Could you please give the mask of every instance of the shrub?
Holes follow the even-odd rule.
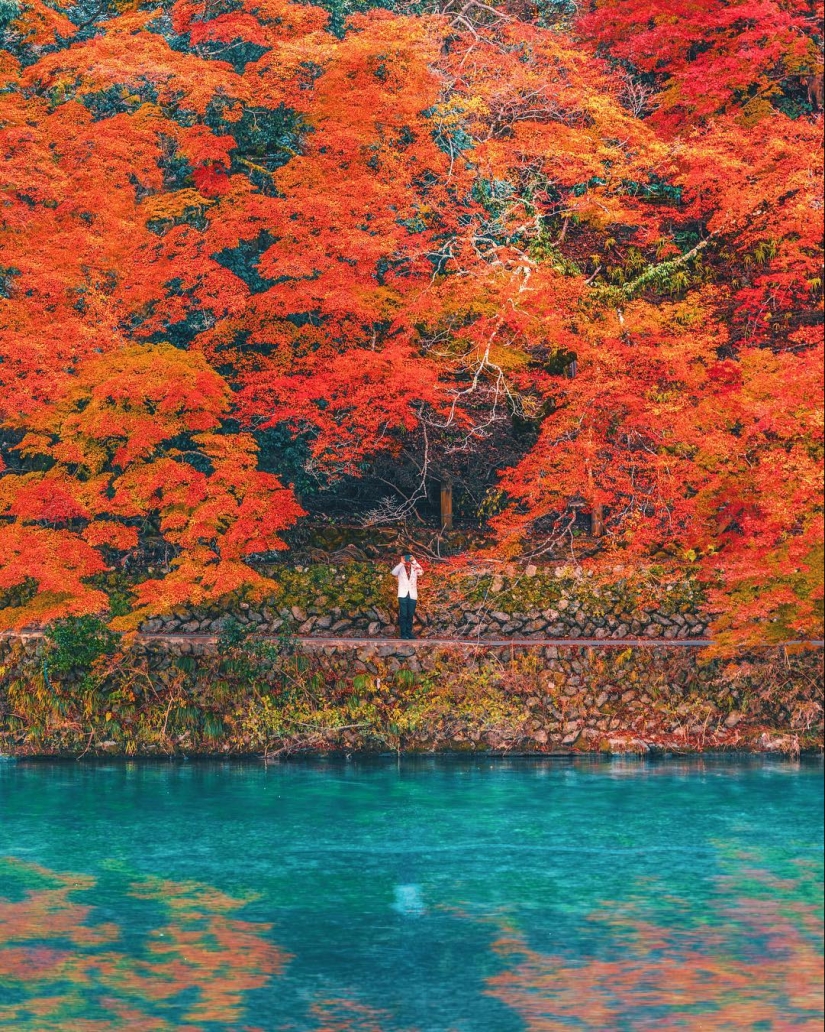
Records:
[[[71,617],[58,621],[47,628],[45,635],[53,647],[48,658],[51,671],[58,674],[67,674],[73,670],[88,672],[96,661],[103,656],[113,654],[117,649],[120,639],[120,635],[110,630],[104,622],[95,616]]]

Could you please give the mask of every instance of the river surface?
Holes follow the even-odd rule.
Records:
[[[543,1032],[547,1030],[822,1029],[823,784],[821,763],[738,759],[636,761],[390,759],[367,762],[319,761],[278,764],[0,762],[0,1028],[23,1032],[218,1032]]]

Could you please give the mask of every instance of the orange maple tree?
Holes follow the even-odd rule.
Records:
[[[104,607],[107,596],[87,583],[89,577],[106,569],[101,554],[121,553],[137,547],[140,530],[153,523],[165,544],[165,577],[145,580],[135,588],[138,606],[120,626],[131,626],[149,610],[221,597],[242,586],[261,587],[267,583],[243,562],[247,555],[285,547],[278,534],[302,513],[292,494],[272,475],[256,469],[255,442],[249,434],[217,432],[230,403],[229,388],[200,355],[163,345],[134,345],[82,362],[50,401],[18,421],[24,434],[13,450],[36,468],[0,479],[0,512],[13,520],[5,526],[7,558],[0,575],[0,587],[11,587],[24,578],[35,580],[38,594],[24,612],[42,619]],[[20,616],[11,608],[6,618]]]

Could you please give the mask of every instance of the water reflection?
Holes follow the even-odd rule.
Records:
[[[0,976],[4,1001],[0,1006],[0,1027],[37,1032],[72,1029],[78,1032],[128,1028],[134,1032],[198,1032],[206,1026],[233,1027],[244,1012],[247,994],[281,973],[288,956],[267,939],[268,925],[251,923],[232,916],[248,900],[235,899],[206,886],[148,878],[127,886],[126,899],[143,901],[140,924],[149,921],[138,939],[114,921],[100,921],[94,907],[96,882],[92,877],[66,874],[8,859],[0,861]]]
[[[395,886],[395,899],[393,907],[397,912],[406,915],[421,915],[425,910],[420,886],[413,884],[405,884]]]
[[[487,979],[486,993],[520,1016],[525,1032],[553,1032],[565,1029],[822,1029],[822,927],[816,866],[796,863],[792,876],[781,877],[757,866],[757,857],[738,855],[736,872],[721,873],[707,908],[701,913],[657,884],[641,885],[626,899],[601,906],[587,915],[588,934],[575,945],[544,952],[531,946],[527,934],[499,918],[452,911],[456,922],[499,924],[492,946],[501,970]],[[94,879],[7,859],[0,863],[0,983],[3,989],[0,1025],[21,1032],[97,1032],[127,1028],[133,1032],[203,1032],[208,1029],[262,1029],[246,1014],[254,993],[281,978],[293,958],[272,941],[270,924],[241,919],[236,913],[249,902],[201,884],[146,878],[128,883],[122,905],[132,927],[100,918]],[[391,1011],[361,1002],[357,985],[343,995],[308,999],[303,1016],[285,1014],[274,1029],[322,1032],[414,1032]],[[395,909],[407,916],[425,912],[419,885],[396,885]]]
[[[18,857],[0,862],[0,1028],[26,1032],[533,1032],[549,1029],[714,1029],[795,1030],[822,1027],[822,770],[775,763],[651,763],[634,759],[610,763],[454,762],[270,765],[0,765],[0,856]]]
[[[376,1009],[352,999],[332,999],[312,1004],[309,1013],[318,1024],[314,1026],[312,1032],[391,1032],[403,1032],[390,1013]],[[408,1032],[419,1032],[410,1028]],[[283,1026],[286,1028],[295,1026]]]
[[[508,966],[489,981],[489,993],[522,1015],[527,1032],[552,1032],[574,1028],[586,1030],[627,1029],[688,1029],[729,1030],[756,1029],[821,1030],[823,1018],[823,937],[821,908],[805,900],[820,890],[815,871],[800,864],[797,878],[781,878],[755,867],[718,878],[717,893],[704,912],[694,914],[690,901],[664,895],[661,886],[649,885],[642,896],[607,905],[589,915],[598,943],[589,957],[535,951],[515,928],[504,928],[494,948]]]

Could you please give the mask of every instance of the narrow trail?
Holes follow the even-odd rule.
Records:
[[[345,637],[295,636],[291,640],[302,645],[312,647],[343,647],[392,646],[400,648],[441,647],[491,648],[526,647],[544,648],[548,647],[567,648],[585,647],[604,648],[700,648],[714,645],[713,639],[705,638],[681,639],[643,638],[603,639],[589,638],[543,638],[539,637],[498,639],[492,638],[455,638],[425,637],[408,640],[386,637]],[[164,641],[172,643],[216,644],[219,635],[160,633],[136,633],[135,638],[139,641]],[[766,642],[741,646],[741,649],[804,646],[823,648],[825,640],[793,640],[784,642]],[[0,637],[25,640],[44,638],[44,631],[0,631]],[[272,634],[251,635],[251,640],[266,641],[279,641],[280,636]]]

